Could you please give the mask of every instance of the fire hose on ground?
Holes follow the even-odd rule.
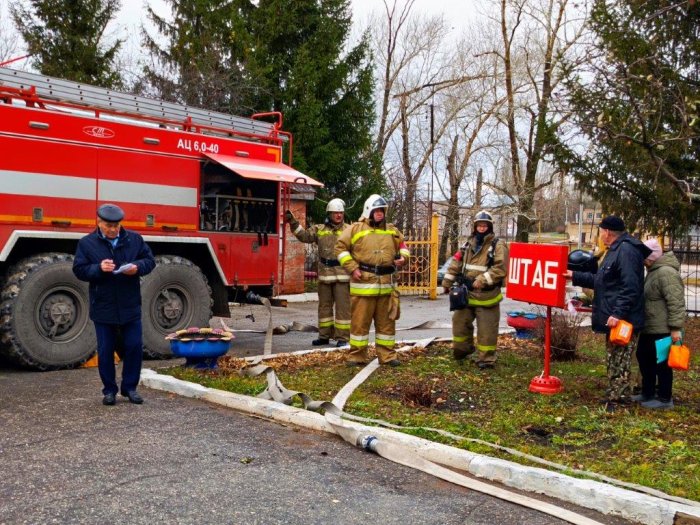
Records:
[[[439,461],[458,469],[450,460],[446,461],[439,452],[415,449],[390,439],[383,439],[363,423],[369,423],[392,429],[405,430],[415,428],[435,432],[455,440],[463,440],[483,444],[562,471],[572,472],[604,481],[610,484],[631,489],[697,509],[700,503],[682,498],[677,498],[649,488],[612,479],[595,473],[580,471],[481,440],[459,436],[437,429],[418,427],[401,427],[384,421],[361,417],[346,413],[343,409],[348,398],[379,366],[376,359],[367,365],[346,384],[331,401],[316,401],[304,393],[289,390],[282,384],[272,368],[263,363],[267,360],[283,354],[272,354],[272,339],[273,329],[270,302],[261,297],[261,303],[265,305],[270,315],[265,340],[263,355],[248,359],[249,365],[240,371],[241,375],[250,376],[266,374],[267,388],[257,397],[290,406],[294,397],[298,397],[308,411],[321,412],[326,423],[323,430],[331,430],[353,445],[378,454],[391,461],[417,469],[455,484],[551,515],[575,524],[593,525],[599,522],[557,506],[473,479],[427,459],[424,455],[436,457]],[[235,407],[223,392],[219,393],[193,384],[194,390],[200,390],[201,398]],[[398,351],[405,351],[415,347],[425,347],[435,339],[416,341],[414,346],[403,347]],[[254,402],[238,403],[240,409],[246,410],[241,404],[252,409]],[[258,408],[251,412],[277,412],[271,409]],[[671,509],[662,509],[659,514],[676,513]],[[300,354],[296,352],[288,355]]]
[[[380,366],[376,359],[363,368],[354,378],[341,389],[331,402],[313,400],[307,394],[290,390],[283,385],[272,368],[264,364],[263,360],[272,356],[272,341],[273,326],[270,302],[261,297],[261,302],[267,307],[270,321],[266,332],[263,355],[252,359],[249,366],[240,371],[241,375],[248,377],[266,374],[268,388],[257,397],[289,404],[295,396],[300,398],[305,408],[316,411],[322,410],[326,419],[343,439],[353,445],[375,453],[393,462],[424,472],[455,484],[560,518],[575,524],[586,525],[601,525],[596,521],[554,505],[473,479],[420,457],[407,448],[394,443],[385,442],[373,435],[365,433],[343,417],[362,422],[377,423],[390,427],[389,423],[354,416],[343,411],[345,403],[355,389],[361,385]],[[423,345],[428,345],[431,340],[426,340]]]

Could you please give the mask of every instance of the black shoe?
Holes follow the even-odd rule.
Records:
[[[492,363],[488,362],[481,362],[477,363],[478,368],[482,370],[487,369],[494,369],[495,367],[496,366]]]
[[[122,396],[127,397],[131,403],[138,404],[142,404],[144,401],[142,397],[135,391],[128,391],[130,392],[123,393]]]
[[[105,394],[102,401],[103,405],[111,406],[115,405],[116,401],[115,394],[109,393]]]
[[[366,363],[365,362],[357,361],[346,361],[346,366],[351,367],[362,367],[366,366]]]
[[[616,402],[609,402],[605,404],[605,412],[608,413],[614,413],[620,411],[620,410],[625,408],[624,406]]]
[[[342,347],[349,345],[347,341],[343,341],[339,340],[340,341],[337,341],[335,346],[339,348]]]
[[[393,359],[389,361],[383,364],[393,367],[397,367],[401,365],[401,362],[397,359]]]
[[[312,345],[315,346],[329,345],[329,339],[327,339],[320,338],[312,341]]]
[[[457,350],[453,350],[453,358],[457,361],[464,361],[467,357],[473,353],[473,349],[472,351]]]

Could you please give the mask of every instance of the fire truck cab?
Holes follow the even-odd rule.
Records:
[[[289,205],[290,191],[299,185],[317,187],[322,185],[282,162],[284,151],[291,160],[292,138],[281,129],[281,114],[255,115],[249,119],[179,105],[0,67],[0,339],[0,353],[21,364],[45,370],[76,366],[90,358],[96,350],[94,329],[89,317],[88,285],[72,276],[72,263],[78,239],[95,229],[96,207],[109,201],[125,209],[124,227],[141,233],[155,254],[158,266],[142,283],[144,351],[150,357],[168,356],[170,351],[164,336],[178,329],[207,324],[212,315],[229,316],[229,301],[244,302],[248,290],[267,297],[275,295],[283,282],[285,248],[283,210]],[[275,116],[274,124],[258,120],[262,117]]]

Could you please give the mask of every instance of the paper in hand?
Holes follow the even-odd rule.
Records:
[[[113,271],[113,274],[119,274],[135,266],[133,263],[127,263],[122,265],[117,269]]]

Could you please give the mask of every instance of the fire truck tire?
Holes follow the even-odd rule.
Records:
[[[164,337],[174,331],[194,326],[207,327],[212,316],[213,298],[207,279],[200,269],[189,260],[178,256],[156,256],[156,268],[144,279],[141,289],[142,296],[144,353],[146,357],[157,358],[172,357],[169,343]]]
[[[9,270],[1,293],[0,320],[0,347],[2,352],[16,363],[41,370],[51,370],[74,367],[86,361],[96,350],[96,338],[93,324],[89,318],[88,284],[77,280],[72,271],[73,255],[61,253],[47,253],[30,257],[21,261]]]

